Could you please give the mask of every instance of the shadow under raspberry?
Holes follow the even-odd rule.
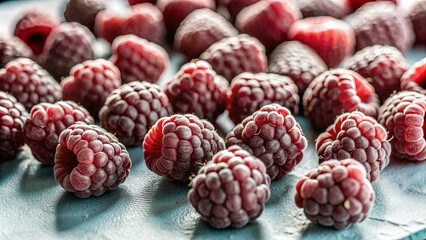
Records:
[[[9,182],[9,178],[13,176],[23,161],[28,158],[28,157],[27,153],[21,152],[15,159],[1,160],[0,163],[0,186]]]
[[[57,186],[53,174],[53,166],[44,166],[34,159],[32,159],[27,165],[25,170],[23,173],[20,183],[20,191],[24,193],[33,193],[47,189],[52,187]]]
[[[257,221],[252,222],[241,228],[236,228],[234,229],[229,227],[224,229],[218,229],[211,227],[208,223],[204,221],[200,218],[198,218],[198,223],[196,226],[194,233],[194,239],[199,239],[206,240],[213,239],[211,240],[222,239],[232,239],[235,237],[241,239],[254,239],[258,240],[267,239],[267,237],[264,231],[261,223]],[[222,237],[217,237],[220,235]]]

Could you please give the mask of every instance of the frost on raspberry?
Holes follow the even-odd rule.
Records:
[[[401,78],[401,90],[408,90],[417,92],[426,95],[426,58],[421,59],[421,60],[414,64],[412,68],[411,68],[406,72],[404,74]]]
[[[0,68],[1,68],[5,67],[7,63],[15,59],[20,58],[31,58],[33,57],[33,53],[31,49],[20,39],[16,37],[6,38],[4,38],[0,37]]]

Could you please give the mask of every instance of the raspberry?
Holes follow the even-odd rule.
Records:
[[[170,100],[176,113],[192,113],[198,117],[203,119],[206,118],[214,123],[215,119],[226,110],[226,93],[228,86],[228,82],[220,76],[216,75],[216,73],[207,62],[201,60],[183,65],[179,72],[168,82],[165,92]]]
[[[63,90],[63,96],[65,100],[71,100],[79,103],[85,107],[93,116],[97,116],[100,109],[104,104],[107,97],[110,93],[121,85],[120,72],[111,62],[103,59],[99,59],[95,60],[86,61],[73,67],[70,72],[70,76],[64,79],[61,83]]]
[[[129,5],[135,5],[141,3],[148,3],[155,4],[156,2],[156,0],[128,0]]]
[[[426,26],[425,22],[426,16],[426,1],[420,1],[412,8],[408,15],[409,20],[411,21],[415,35],[416,43],[419,44],[426,45]]]
[[[344,21],[333,18],[333,17],[324,16],[322,17],[314,17],[296,21],[290,28],[289,33],[289,40],[296,40],[313,48],[329,67],[337,67],[346,57],[351,55],[355,44],[354,32],[350,26]]]
[[[397,4],[397,0],[347,0],[349,1],[351,5],[353,10],[357,10],[359,8],[363,5],[369,2],[381,1],[385,1],[394,2],[392,3]]]
[[[259,111],[254,113],[239,124],[226,136],[225,143],[226,147],[238,145],[260,159],[266,166],[268,175],[274,180],[280,179],[292,170],[303,158],[303,151],[307,146],[307,141],[300,126],[287,108],[281,106],[277,104],[270,104],[262,107]]]
[[[212,124],[205,120],[201,120],[194,115],[187,114],[185,115],[174,115],[170,117],[161,118],[150,130],[146,136],[143,145],[143,153],[146,165],[152,171],[157,174],[168,178],[172,180],[183,181],[187,181],[191,175],[196,173],[203,165],[212,159],[213,155],[219,151],[224,149],[224,145],[223,140],[219,137]]]
[[[304,209],[304,213],[307,218],[313,222],[325,226],[332,226],[337,229],[344,229],[355,223],[364,221],[373,206],[374,202],[375,194],[371,184],[366,178],[366,174],[365,170],[359,162],[349,158],[341,161],[335,160],[325,161],[316,168],[307,173],[297,182],[295,200],[296,206]]]
[[[115,15],[107,11],[100,11],[96,16],[94,26],[94,31],[96,36],[102,38],[107,41],[107,42],[112,43],[115,38],[121,35],[122,35],[122,29],[127,19],[126,17],[119,16],[115,16]]]
[[[226,37],[234,36],[238,34],[238,32],[224,17],[209,9],[200,9],[194,11],[188,15],[177,30],[174,41],[174,45],[177,50],[181,52],[189,59],[197,58],[202,53],[212,44]]]
[[[69,22],[77,22],[84,26],[88,27],[93,33],[94,29],[94,24],[96,16],[99,12],[106,9],[105,3],[101,0],[70,0],[67,5],[64,14],[65,19]]]
[[[303,103],[305,111],[305,115],[310,119],[311,123],[315,129],[324,129],[334,123],[336,117],[346,112],[351,112],[357,110],[369,116],[376,117],[379,106],[379,100],[373,87],[368,82],[368,81],[358,74],[350,70],[342,69],[334,69],[323,73],[316,78],[314,80],[307,89],[303,97]]]
[[[60,20],[43,12],[35,10],[30,10],[23,15],[19,20],[16,25],[14,31],[14,35],[18,37],[30,47],[33,53],[37,55],[41,53],[43,49],[46,40],[49,35],[59,24]]]
[[[291,79],[287,77],[274,74],[260,73],[255,74],[246,72],[239,75],[233,79],[227,93],[228,103],[228,110],[230,119],[236,124],[240,123],[247,117],[264,106],[272,103],[276,103],[289,109],[294,114],[298,114],[299,102],[298,90],[297,87]]]
[[[409,90],[421,93],[426,95],[426,58],[424,58],[419,61],[411,68],[405,73],[404,74],[401,79],[401,90]]]
[[[0,157],[0,162],[16,157],[24,144],[24,137],[23,128],[24,122],[28,114],[25,109],[13,96],[1,91],[0,92]]]
[[[172,107],[166,95],[160,89],[157,85],[146,82],[139,82],[135,81],[124,85],[112,92],[108,97],[99,113],[100,124],[107,130],[112,133],[126,146],[140,146],[149,129],[155,124],[158,119],[171,115],[173,111]]]
[[[245,34],[241,34],[236,36],[225,38],[211,45],[199,58],[210,63],[215,71],[220,75],[224,77],[230,82],[234,77],[243,72],[250,72],[255,73],[267,71],[267,60],[264,47],[258,40]]]
[[[414,161],[426,161],[426,142],[425,138],[426,134],[426,95],[410,91],[402,91],[387,99],[380,109],[379,114],[378,121],[389,131],[389,135],[394,137],[391,141],[392,149],[392,158],[394,159]]]
[[[0,91],[5,91],[17,98],[20,103],[24,105],[27,110],[29,110],[35,105],[44,102],[49,103],[53,103],[62,99],[62,91],[61,87],[48,73],[32,60],[25,58],[19,58],[8,63],[4,68],[0,70]]]
[[[265,47],[269,51],[273,50],[276,46],[283,42],[287,39],[287,33],[291,24],[302,17],[302,15],[296,3],[292,0],[283,1],[281,0],[266,0],[264,1],[260,1],[249,6],[242,10],[238,15],[235,23],[238,29],[242,32],[257,38]]]
[[[305,90],[315,77],[328,69],[327,65],[324,62],[313,49],[297,41],[289,41],[281,44],[273,51],[270,57],[269,70],[270,72],[290,77],[298,87],[300,96],[302,96]]]
[[[134,35],[124,35],[115,39],[112,45],[112,55],[110,59],[118,68],[120,70],[123,83],[128,83],[134,81],[145,81],[153,83],[157,82],[169,63],[169,57],[166,51],[161,46],[138,37]]]
[[[304,18],[322,16],[329,16],[340,19],[351,13],[351,7],[348,0],[298,0],[300,10],[302,13]]]
[[[49,103],[42,103],[35,106],[31,110],[29,118],[26,119],[24,126],[26,143],[30,148],[35,158],[45,165],[50,165],[54,163],[54,157],[56,152],[56,148],[58,144],[59,136],[64,130],[76,122],[80,121],[89,124],[93,124],[94,120],[85,109],[73,102],[69,101],[60,101],[53,104]]]
[[[1,38],[0,36],[0,68],[4,68],[8,62],[18,58],[24,57],[25,58],[32,58],[33,56],[32,50],[26,45],[23,41],[16,37],[6,38]]]
[[[247,152],[237,146],[233,146],[226,150],[221,151],[214,155],[213,160],[200,170],[198,174],[191,182],[191,188],[188,194],[188,198],[191,204],[201,216],[202,219],[206,221],[212,226],[216,228],[225,228],[231,226],[235,228],[240,228],[247,224],[256,220],[261,214],[264,208],[264,203],[270,198],[270,179],[266,173],[264,164],[258,159],[252,156]]]
[[[100,196],[108,190],[113,190],[123,183],[129,174],[129,170],[132,164],[130,157],[126,149],[114,136],[98,126],[81,123],[76,123],[62,132],[59,137],[59,143],[57,147],[57,152],[55,156],[54,175],[56,182],[67,191],[72,192],[79,198],[86,198],[92,196]]]
[[[368,80],[374,88],[380,99],[384,101],[393,92],[399,90],[401,77],[408,68],[408,64],[400,51],[394,47],[378,45],[367,47],[358,52],[345,63],[345,68],[355,71]]]
[[[227,15],[228,13],[231,20],[232,21],[234,21],[241,10],[255,3],[261,1],[259,0],[217,0],[219,1],[218,5],[218,9],[221,8],[226,9]]]
[[[92,33],[85,27],[77,23],[61,23],[49,36],[46,41],[41,57],[42,65],[53,77],[59,81],[62,77],[67,76],[73,66],[87,60],[94,59],[94,54],[92,49],[92,45],[95,39]]]

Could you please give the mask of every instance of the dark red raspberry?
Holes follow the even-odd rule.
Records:
[[[107,97],[112,91],[118,88],[121,84],[120,71],[110,62],[103,59],[97,59],[95,60],[89,60],[75,66],[71,69],[70,76],[62,80],[61,84],[63,89],[63,98],[66,100],[71,100],[81,104],[94,116],[97,116],[99,111],[104,104]]]
[[[273,51],[270,57],[269,72],[278,74],[290,77],[298,87],[300,96],[302,96],[305,90],[313,79],[323,72],[327,70],[327,66],[318,54],[311,48],[297,41],[289,41],[281,44]]]
[[[112,55],[110,59],[118,68],[120,70],[123,83],[128,83],[134,81],[145,81],[153,83],[157,82],[169,63],[169,57],[166,51],[161,46],[138,37],[134,35],[124,35],[126,36],[121,36],[115,39],[112,45]]]
[[[26,45],[23,41],[16,37],[6,38],[1,38],[0,36],[0,68],[4,68],[8,62],[18,58],[24,57],[25,58],[32,58],[33,56],[32,50]]]
[[[84,62],[84,61],[94,59],[94,53],[92,49],[92,45],[95,39],[92,33],[85,27],[77,23],[63,23],[58,26],[58,28],[50,34],[46,41],[41,58],[42,65],[53,77],[59,81],[62,77],[67,76],[74,65]]]
[[[31,49],[33,53],[37,55],[41,53],[43,49],[46,40],[50,33],[60,24],[60,20],[55,17],[43,12],[36,10],[30,10],[23,15],[19,20],[16,25],[14,31],[14,35],[16,36],[26,43]]]
[[[296,40],[313,48],[329,67],[337,67],[346,57],[351,55],[355,44],[355,39],[353,29],[344,21],[333,18],[333,17],[324,16],[322,17],[314,17],[296,21],[290,28],[289,33],[289,40]]]
[[[185,64],[175,76],[168,81],[165,92],[173,106],[175,113],[191,113],[202,119],[206,118],[214,123],[218,116],[224,112],[226,108],[226,92],[229,84],[225,79],[220,76],[216,75],[216,73],[207,62],[201,60]]]
[[[348,0],[298,0],[298,4],[301,12],[302,12],[304,18],[322,16],[329,16],[340,19],[351,13],[351,7]]]
[[[170,116],[173,112],[172,107],[166,95],[160,89],[157,85],[146,82],[140,82],[136,81],[123,85],[112,92],[108,97],[99,113],[100,124],[107,130],[112,133],[126,146],[140,146],[149,129],[162,117]]]
[[[408,17],[410,20],[412,24],[416,39],[416,44],[426,45],[426,1],[420,1],[412,8],[408,15]]]
[[[369,2],[382,1],[389,1],[395,3],[393,4],[397,4],[397,0],[347,0],[349,1],[351,5],[353,10],[357,10],[359,8],[363,5]]]
[[[25,142],[24,139],[24,122],[28,114],[25,109],[13,96],[1,91],[0,92],[0,162],[16,157],[20,153],[21,149]]]
[[[303,157],[303,151],[307,146],[307,141],[300,126],[287,108],[281,106],[277,104],[270,104],[265,106],[245,119],[242,123],[238,124],[226,137],[225,143],[227,148],[234,145],[240,146],[245,150],[257,157],[265,164],[268,174],[272,180],[279,180],[294,169],[295,166],[300,163]]]
[[[25,58],[19,58],[8,63],[4,68],[0,70],[0,91],[5,91],[17,98],[20,103],[24,105],[27,110],[30,110],[34,105],[45,102],[48,103],[53,103],[62,99],[62,91],[61,87],[48,73],[32,60]]]
[[[389,136],[394,137],[390,142],[392,146],[392,158],[394,159],[414,161],[426,161],[426,142],[425,138],[426,134],[426,95],[410,91],[402,91],[389,98],[380,108],[378,120],[389,132]]]
[[[376,118],[379,106],[379,100],[373,87],[369,84],[367,80],[355,72],[344,69],[336,69],[327,71],[317,77],[308,87],[303,97],[303,103],[305,111],[305,115],[309,118],[314,128],[318,130],[325,129],[335,122],[336,117],[346,112],[359,111],[369,116]]]
[[[230,119],[236,124],[240,123],[247,117],[264,106],[272,103],[276,103],[289,109],[294,114],[298,114],[299,102],[298,88],[291,79],[287,77],[275,74],[259,73],[255,74],[246,72],[239,75],[233,79],[227,93],[228,105],[227,107]]]
[[[412,68],[411,68],[405,73],[404,74],[401,79],[401,90],[408,90],[418,92],[426,95],[426,58],[421,59],[421,60],[414,64]]]
[[[143,153],[146,165],[152,171],[157,174],[168,178],[172,180],[183,181],[188,181],[190,176],[197,173],[200,168],[206,163],[211,160],[214,154],[224,149],[224,145],[223,140],[219,137],[212,124],[205,120],[201,120],[194,115],[187,114],[185,115],[174,115],[170,117],[161,118],[150,130],[146,136],[143,145]]]
[[[176,33],[174,41],[174,47],[185,55],[189,59],[197,58],[212,44],[226,37],[234,36],[238,34],[238,31],[225,19],[217,13],[209,9],[200,9],[192,12],[181,24]]]
[[[80,121],[89,124],[93,124],[94,120],[84,108],[71,101],[60,101],[53,104],[49,103],[42,103],[37,105],[32,108],[29,118],[26,119],[24,126],[26,143],[30,148],[34,157],[42,163],[42,164],[49,165],[53,164],[60,133],[76,122]]]
[[[366,171],[359,162],[349,158],[341,161],[335,160],[330,160],[322,163],[318,168],[314,169],[307,173],[297,182],[295,200],[296,206],[304,209],[304,213],[307,218],[313,222],[325,226],[332,226],[337,229],[344,229],[355,223],[364,221],[373,206],[374,202],[375,194],[371,184],[366,177]]]
[[[94,26],[96,15],[101,11],[106,9],[105,3],[101,0],[70,0],[67,5],[64,14],[65,19],[69,22],[77,22],[84,26],[88,27],[93,33],[94,29]]]
[[[223,9],[226,11],[226,15],[229,15],[229,18],[232,20],[230,21],[234,21],[241,10],[255,3],[261,1],[259,0],[218,0],[218,9]]]
[[[379,45],[374,45],[363,49],[346,61],[344,67],[358,73],[369,81],[374,88],[380,99],[383,101],[391,95],[394,91],[398,91],[400,88],[400,81],[401,77],[408,69],[408,64],[400,51],[394,47]]]
[[[238,15],[236,19],[236,26],[241,32],[246,33],[256,38],[264,45],[268,52],[274,49],[278,45],[287,39],[287,34],[291,24],[302,17],[302,15],[296,3],[292,0],[288,0],[284,1],[280,0],[264,0],[253,4],[242,10]]]
[[[246,151],[237,146],[233,146],[225,150],[221,151],[214,155],[213,160],[200,170],[198,174],[191,182],[191,188],[188,193],[188,198],[191,204],[201,216],[202,219],[206,221],[212,226],[216,228],[225,228],[231,226],[235,228],[240,228],[247,224],[256,220],[261,214],[264,208],[264,203],[270,198],[270,179],[266,172],[263,162],[251,155]]]
[[[55,157],[54,176],[57,183],[67,191],[72,192],[79,198],[86,198],[92,196],[100,196],[108,190],[113,190],[123,183],[129,174],[129,170],[132,164],[131,160],[125,146],[120,143],[114,136],[98,126],[81,123],[76,123],[62,132],[60,136]]]
[[[155,4],[156,2],[156,0],[128,0],[129,5],[135,5],[141,3],[148,3]]]
[[[255,73],[267,71],[267,60],[264,47],[258,40],[245,34],[241,34],[236,36],[225,38],[211,45],[199,58],[210,63],[215,71],[220,75],[224,77],[229,81],[230,81],[239,74],[243,72],[250,72]]]

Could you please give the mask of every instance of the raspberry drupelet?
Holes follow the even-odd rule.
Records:
[[[146,165],[150,170],[159,175],[172,180],[183,181],[188,181],[191,175],[196,174],[201,167],[206,163],[211,160],[214,154],[224,149],[224,143],[215,130],[212,124],[205,120],[201,120],[194,115],[188,114],[184,115],[174,115],[162,118],[152,127],[146,136],[143,145],[143,153]]]
[[[413,65],[413,67],[411,68],[406,72],[404,74],[401,78],[401,90],[408,90],[417,92],[426,95],[426,58],[423,58]]]
[[[70,0],[67,4],[65,9],[64,14],[65,19],[69,22],[77,22],[84,26],[88,27],[93,33],[94,29],[94,24],[96,16],[99,12],[106,9],[105,3],[101,0]]]
[[[277,104],[270,104],[265,106],[245,119],[242,123],[237,125],[226,137],[225,141],[226,147],[237,145],[260,159],[265,164],[268,174],[272,180],[279,180],[294,169],[295,166],[300,163],[303,157],[303,151],[307,146],[307,141],[300,126],[287,108],[281,106]]]
[[[353,224],[364,221],[368,215],[374,204],[375,194],[371,184],[366,177],[366,172],[362,165],[358,162],[350,158],[341,161],[335,160],[329,160],[320,164],[318,168],[314,169],[307,173],[297,182],[296,187],[295,203],[298,208],[303,208],[305,216],[313,222],[325,226],[333,227],[339,230],[344,229]]]
[[[426,26],[425,22],[426,16],[426,1],[420,1],[412,8],[407,17],[410,19],[415,35],[416,39],[416,43],[422,45],[426,46]]]
[[[212,226],[216,228],[224,228],[229,227],[240,228],[251,222],[255,221],[261,214],[264,208],[264,204],[270,196],[270,179],[266,172],[263,162],[251,155],[246,151],[237,146],[233,146],[215,154],[212,161],[202,168],[190,184],[191,188],[188,194],[188,198],[191,204],[201,216],[202,219],[206,221]]]
[[[126,148],[114,136],[98,126],[81,123],[77,123],[64,130],[60,135],[55,157],[54,173],[54,177],[57,183],[67,191],[72,192],[79,198],[86,198],[92,196],[99,196],[103,194],[107,191],[116,189],[128,176],[132,163]]]
[[[18,58],[32,58],[33,56],[32,50],[20,39],[16,37],[6,38],[1,38],[0,36],[0,68],[4,68],[8,62]]]
[[[335,18],[340,19],[351,13],[351,7],[348,0],[297,0],[300,10],[304,18],[322,16],[330,16]]]

